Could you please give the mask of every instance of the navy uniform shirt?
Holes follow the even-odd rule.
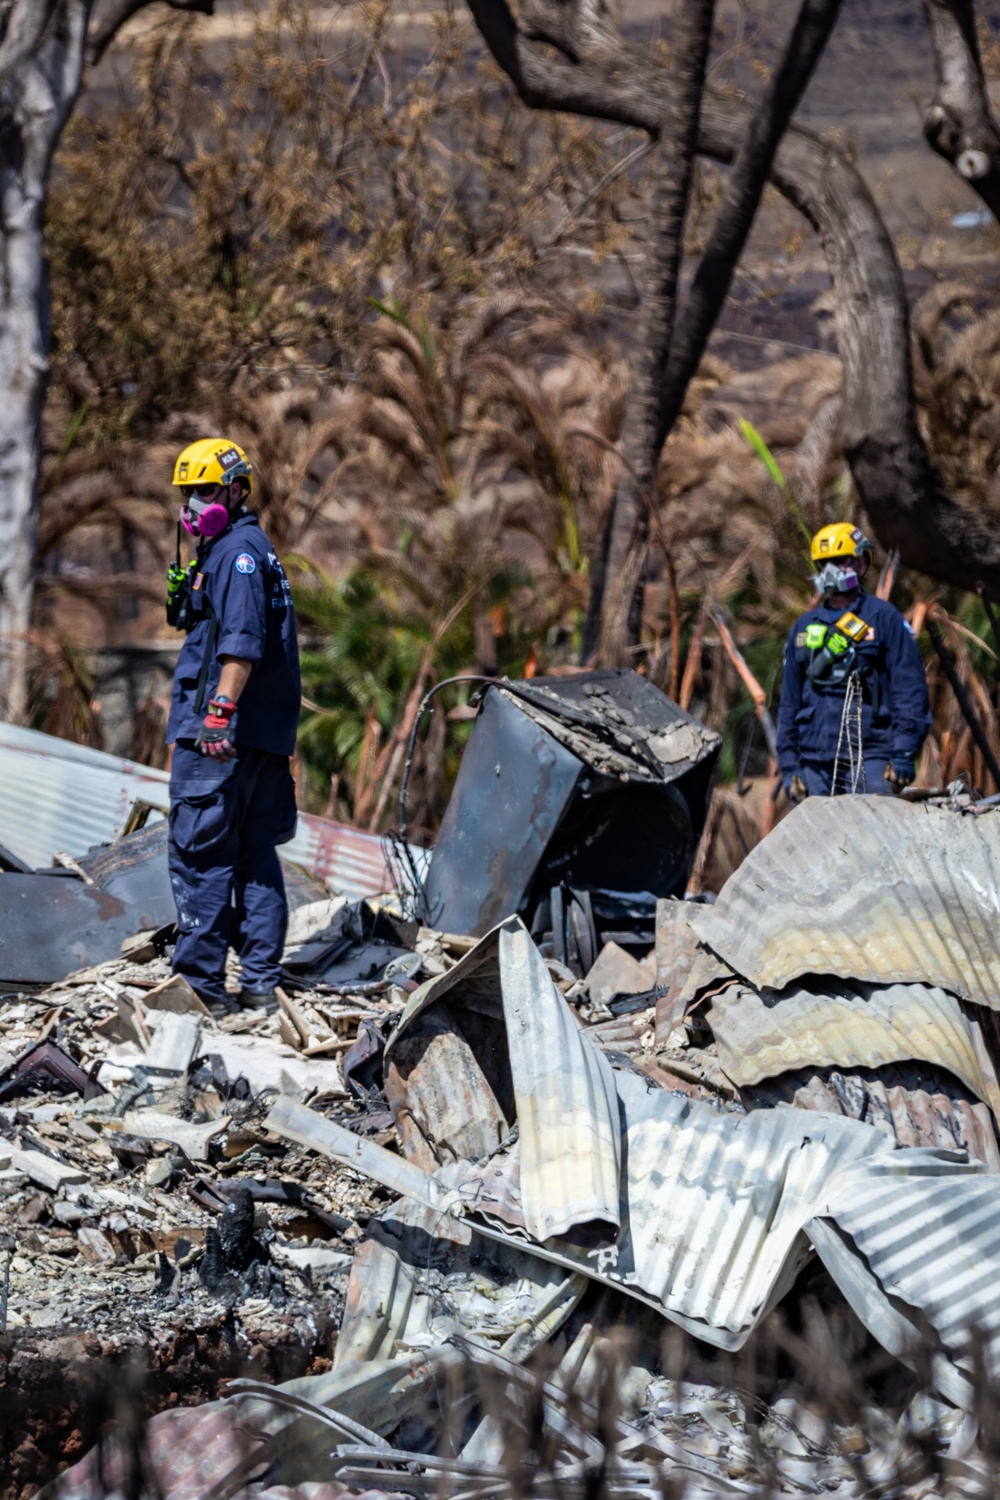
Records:
[[[862,688],[862,744],[865,757],[891,760],[894,754],[916,759],[931,722],[925,672],[912,630],[894,605],[862,592],[848,609],[867,623],[869,629],[857,649]],[[806,672],[814,653],[805,645],[808,624],[818,621],[830,627],[847,611],[822,604],[800,616],[790,632],[786,646],[777,731],[778,764],[787,776],[804,762],[831,763],[835,760],[846,693],[846,683],[833,684],[810,680]]]
[[[243,511],[221,536],[198,546],[198,568],[192,592],[195,622],[181,649],[174,675],[167,741],[195,740],[221,676],[220,656],[234,656],[254,663],[233,720],[235,743],[285,756],[294,754],[300,706],[301,687],[296,628],[289,583],[273,547],[253,513]],[[197,685],[214,612],[219,624],[201,711],[197,707]]]

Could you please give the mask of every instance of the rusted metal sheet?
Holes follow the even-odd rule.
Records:
[[[662,991],[656,1005],[656,1043],[665,1047],[672,1032],[681,1025],[688,1010],[701,993],[732,978],[732,970],[716,955],[702,945],[689,920],[690,913],[697,908],[694,904],[676,900],[660,900],[656,904],[656,984]]]
[[[462,1029],[461,1017],[443,1007],[431,1007],[398,1041],[387,1058],[384,1071],[386,1097],[393,1114],[403,1154],[427,1173],[448,1162],[462,1159],[477,1160],[492,1153],[510,1136],[511,1120],[506,1117]]]
[[[298,864],[330,889],[353,900],[394,890],[393,877],[386,860],[381,837],[300,810],[295,838],[279,851],[285,860]],[[424,851],[413,849],[411,853],[419,866],[427,860]]]
[[[168,813],[169,773],[37,732],[0,722],[0,773],[5,793],[0,805],[0,842],[33,869],[50,864],[56,851],[63,850],[76,857],[119,838],[134,800],[150,802],[159,815]],[[352,900],[393,889],[380,837],[311,814],[300,813],[295,839],[281,849],[282,856]],[[418,865],[427,860],[424,851],[412,850]]]
[[[995,1128],[988,1107],[971,1096],[954,1078],[930,1065],[903,1064],[876,1069],[805,1068],[787,1072],[767,1082],[740,1089],[741,1097],[749,1109],[770,1108],[785,1104],[797,1108],[844,1116],[869,1124],[902,1146],[964,1150],[994,1173],[1000,1173],[1000,1155]]]
[[[804,974],[830,974],[877,983],[914,982],[938,986],[979,1005],[1000,1010],[1000,809],[976,818],[946,809],[882,797],[808,798],[756,847],[727,883],[714,906],[695,910],[689,919],[700,937],[758,989],[781,989]]]
[[[676,1003],[691,970],[699,944],[699,939],[688,921],[688,905],[678,900],[659,899],[656,908],[656,984],[661,992],[657,1000],[656,1013],[656,1039],[659,1045],[665,1045],[669,1036],[683,1020],[683,1011]]]
[[[717,1041],[720,1065],[735,1084],[746,1087],[799,1068],[831,1066],[845,1071],[920,1060],[945,1070],[961,1081],[1000,1118],[1000,1086],[985,1047],[974,1010],[939,988],[916,984],[877,986],[858,982],[813,979],[780,991],[758,992],[749,986],[735,983],[713,997],[705,1014]]]

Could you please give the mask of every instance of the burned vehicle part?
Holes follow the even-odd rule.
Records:
[[[677,707],[649,681],[630,671],[615,670],[489,685],[485,691],[417,906],[424,922],[448,931],[480,937],[508,915],[518,914],[554,957],[585,973],[605,941],[647,948],[653,943],[656,898],[683,894],[705,819],[712,780],[721,744],[719,737]]]

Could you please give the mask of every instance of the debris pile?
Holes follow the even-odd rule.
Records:
[[[156,957],[102,966],[5,1007],[0,1123],[8,1164],[9,1322],[52,1319],[58,1299],[121,1283],[143,1299],[146,1318],[178,1318],[205,1298],[236,1322],[335,1305],[341,1321],[329,1371],[273,1385],[235,1380],[224,1399],[155,1417],[145,1430],[145,1493],[168,1497],[387,1494],[660,1496],[666,1487],[693,1493],[988,1494],[988,1443],[976,1440],[984,1390],[1000,1376],[1000,1197],[994,1008],[1000,1000],[1000,811],[970,812],[859,798],[805,802],[750,856],[712,907],[661,899],[649,955],[611,940],[582,980],[537,944],[520,915],[508,915],[476,942],[328,898],[299,909],[285,962],[300,984],[273,1015],[204,1016]],[[811,1388],[773,1371],[766,1390],[747,1388],[737,1363],[778,1328],[772,1310],[790,1306],[823,1345]],[[109,1440],[44,1491],[48,1500],[91,1500],[127,1473],[126,1446]],[[850,1329],[858,1359],[883,1361],[880,1405],[845,1402],[861,1376],[802,1299],[806,1286]],[[698,1372],[674,1358],[683,1332],[701,1361]],[[839,1368],[839,1396],[824,1405],[822,1377]]]
[[[0,1012],[0,1329],[75,1331],[149,1344],[180,1328],[222,1323],[247,1355],[269,1334],[317,1349],[328,1321],[339,1322],[331,1372],[274,1388],[242,1384],[224,1402],[155,1418],[148,1431],[157,1484],[165,1494],[266,1492],[257,1481],[423,1494],[430,1486],[516,1492],[539,1454],[511,1433],[542,1431],[553,1484],[580,1486],[598,1469],[613,1490],[657,1491],[664,1474],[693,1487],[755,1487],[763,1447],[783,1488],[872,1485],[919,1449],[963,1448],[963,1479],[978,1482],[967,1425],[977,1368],[991,1377],[998,1357],[997,1047],[999,814],[865,800],[806,803],[751,855],[712,908],[663,897],[682,889],[700,830],[718,743],[632,674],[593,674],[555,683],[505,684],[488,691],[421,899],[424,911],[455,916],[456,934],[419,926],[390,905],[334,898],[312,875],[290,869],[292,916],[279,1011],[213,1019],[166,961],[172,915],[162,821],[134,829],[111,845],[35,872],[8,848],[0,881],[0,973],[11,996]],[[924,1392],[898,1432],[815,1429],[816,1412],[771,1403],[764,1415],[716,1375],[711,1401],[669,1375],[659,1346],[664,1327],[678,1327],[715,1350],[738,1351],[817,1266],[864,1338],[922,1371]],[[636,1345],[613,1385],[630,1396],[608,1426],[600,1395],[623,1327]],[[90,1459],[57,1485],[62,1496],[103,1493]],[[552,1366],[542,1386],[525,1365],[543,1350]],[[180,1432],[199,1435],[192,1461]]]

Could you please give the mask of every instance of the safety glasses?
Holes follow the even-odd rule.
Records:
[[[178,486],[185,501],[193,498],[210,499],[223,487],[216,482]]]

